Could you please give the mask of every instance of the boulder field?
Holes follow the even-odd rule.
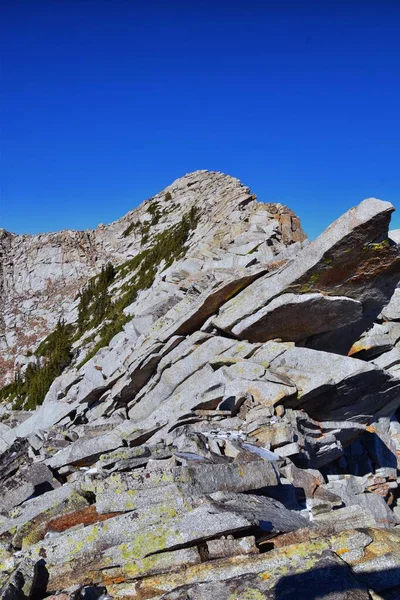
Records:
[[[314,241],[308,241],[295,214],[283,205],[261,203],[240,181],[220,173],[197,171],[179,179],[115,223],[92,231],[20,236],[0,231],[0,294],[2,302],[0,440],[0,598],[4,600],[109,600],[376,600],[400,599],[400,235],[389,230],[392,204],[367,198],[335,222]]]

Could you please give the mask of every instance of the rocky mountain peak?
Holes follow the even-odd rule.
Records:
[[[197,171],[179,179],[117,221],[88,232],[70,231],[34,236],[1,236],[0,289],[3,309],[2,374],[18,374],[0,389],[0,599],[114,600],[261,600],[325,598],[343,600],[400,597],[400,287],[400,240],[397,232],[388,233],[392,204],[369,198],[345,213],[312,242],[306,240],[296,214],[280,204],[263,204],[239,181],[221,173]]]
[[[152,246],[157,237],[178,224],[191,210],[196,216],[196,225],[185,248],[186,256],[196,257],[200,254],[207,258],[205,265],[221,268],[226,268],[264,261],[274,256],[290,244],[303,241],[305,237],[297,217],[285,207],[261,204],[239,180],[219,172],[195,171],[180,178],[152,198],[146,200],[122,218],[108,225],[102,225],[91,231],[64,231],[31,235],[17,235],[4,232],[0,237],[0,298],[3,308],[3,318],[0,324],[0,350],[2,354],[0,365],[0,382],[10,381],[16,371],[29,363],[25,355],[34,351],[42,338],[52,331],[60,317],[70,322],[76,318],[76,297],[83,285],[107,263],[119,266]],[[254,252],[250,261],[247,256],[248,252]]]

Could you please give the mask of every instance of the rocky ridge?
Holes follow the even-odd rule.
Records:
[[[187,248],[187,257],[201,256],[202,269],[242,267],[272,258],[290,244],[304,241],[305,236],[294,213],[282,205],[269,205],[257,202],[255,195],[237,179],[217,172],[197,171],[177,180],[160,193],[144,202],[121,219],[109,225],[100,225],[93,231],[63,231],[56,233],[33,235],[14,235],[0,228],[0,300],[3,308],[0,323],[0,349],[2,356],[0,367],[0,382],[10,381],[13,373],[27,362],[25,354],[35,349],[42,338],[53,330],[60,317],[71,323],[76,319],[77,295],[80,288],[108,262],[121,265],[151,246],[156,237],[178,223],[191,207],[198,207],[199,222]],[[200,269],[200,264],[192,263],[191,270]]]
[[[258,600],[262,598],[393,599],[400,597],[400,423],[400,303],[400,255],[397,232],[388,233],[392,204],[368,198],[336,221],[315,242],[306,242],[297,217],[282,205],[261,205],[239,181],[218,173],[200,171],[184,177],[116,223],[87,234],[65,232],[42,237],[47,254],[55,239],[65,253],[66,239],[88,238],[92,254],[71,255],[54,277],[50,261],[41,272],[40,238],[15,239],[3,233],[3,289],[11,298],[4,304],[6,333],[12,330],[11,299],[22,330],[24,295],[45,299],[44,273],[51,275],[63,301],[48,309],[45,333],[56,327],[39,345],[39,328],[32,343],[34,367],[21,369],[21,380],[4,388],[0,435],[0,488],[3,496],[0,517],[0,598],[16,600],[58,595],[59,600],[101,598],[148,600]],[[31,399],[45,381],[44,403],[28,412]],[[24,248],[29,248],[31,265],[19,281],[16,274],[28,264]],[[7,356],[23,348],[8,337]]]

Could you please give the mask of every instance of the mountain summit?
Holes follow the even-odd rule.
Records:
[[[239,180],[221,173],[206,171],[196,171],[177,180],[157,195],[145,201],[122,218],[109,225],[99,225],[94,231],[71,231],[34,235],[17,235],[0,230],[0,297],[2,309],[0,324],[0,350],[3,356],[0,366],[0,383],[7,381],[22,367],[27,364],[26,353],[34,351],[43,337],[52,331],[60,318],[72,323],[76,317],[76,297],[81,287],[107,263],[119,266],[136,257],[152,246],[159,236],[166,236],[169,230],[173,231],[191,210],[196,216],[196,225],[176,255],[203,258],[203,269],[242,267],[272,258],[288,245],[305,239],[299,220],[290,210],[281,205],[267,205],[259,202]],[[252,250],[252,257],[246,256]]]

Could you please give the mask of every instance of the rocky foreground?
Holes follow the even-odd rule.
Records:
[[[116,223],[87,234],[94,259],[89,267],[85,248],[72,271],[62,259],[57,271],[47,266],[65,251],[64,238],[81,237],[80,233],[47,234],[42,239],[46,260],[41,261],[40,238],[3,233],[2,292],[4,296],[4,382],[0,415],[0,598],[5,600],[38,599],[58,595],[59,599],[173,600],[400,599],[400,287],[400,234],[388,231],[393,205],[371,198],[346,213],[311,244],[306,240],[296,216],[282,205],[262,204],[239,181],[221,174],[199,171],[180,179]],[[46,321],[28,330],[43,299]],[[35,259],[27,271],[25,247]],[[49,250],[56,238],[58,251]],[[53,304],[50,287],[57,290]]]

